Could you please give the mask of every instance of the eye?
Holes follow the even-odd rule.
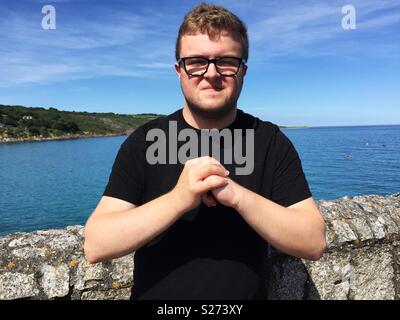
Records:
[[[209,63],[208,62],[206,59],[198,57],[193,57],[195,58],[190,58],[186,59],[186,65],[191,66],[205,66]]]
[[[217,64],[221,67],[238,67],[239,63],[239,60],[234,58],[222,58],[218,60]]]

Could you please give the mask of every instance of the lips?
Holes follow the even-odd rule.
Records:
[[[209,91],[220,91],[223,89],[221,88],[207,87],[200,90]]]

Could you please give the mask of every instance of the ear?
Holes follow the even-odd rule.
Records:
[[[181,76],[181,74],[182,70],[177,62],[176,64],[175,62],[174,67],[175,71],[179,79]]]
[[[243,65],[243,78],[246,74],[248,66],[247,65]]]

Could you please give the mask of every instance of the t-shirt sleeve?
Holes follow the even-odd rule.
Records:
[[[275,153],[275,166],[272,190],[272,201],[286,207],[288,207],[298,202],[306,199],[312,197],[307,180],[303,171],[301,161],[298,154],[290,140],[289,140],[279,128],[276,134]]]
[[[114,162],[108,183],[102,196],[107,196],[117,198],[131,203],[137,206],[141,205],[143,201],[142,193],[144,180],[145,160],[145,151],[144,134],[140,129],[136,129],[125,141],[121,146]]]

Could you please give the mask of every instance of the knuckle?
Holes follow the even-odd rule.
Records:
[[[191,184],[189,184],[188,189],[190,193],[196,193],[196,188]]]

